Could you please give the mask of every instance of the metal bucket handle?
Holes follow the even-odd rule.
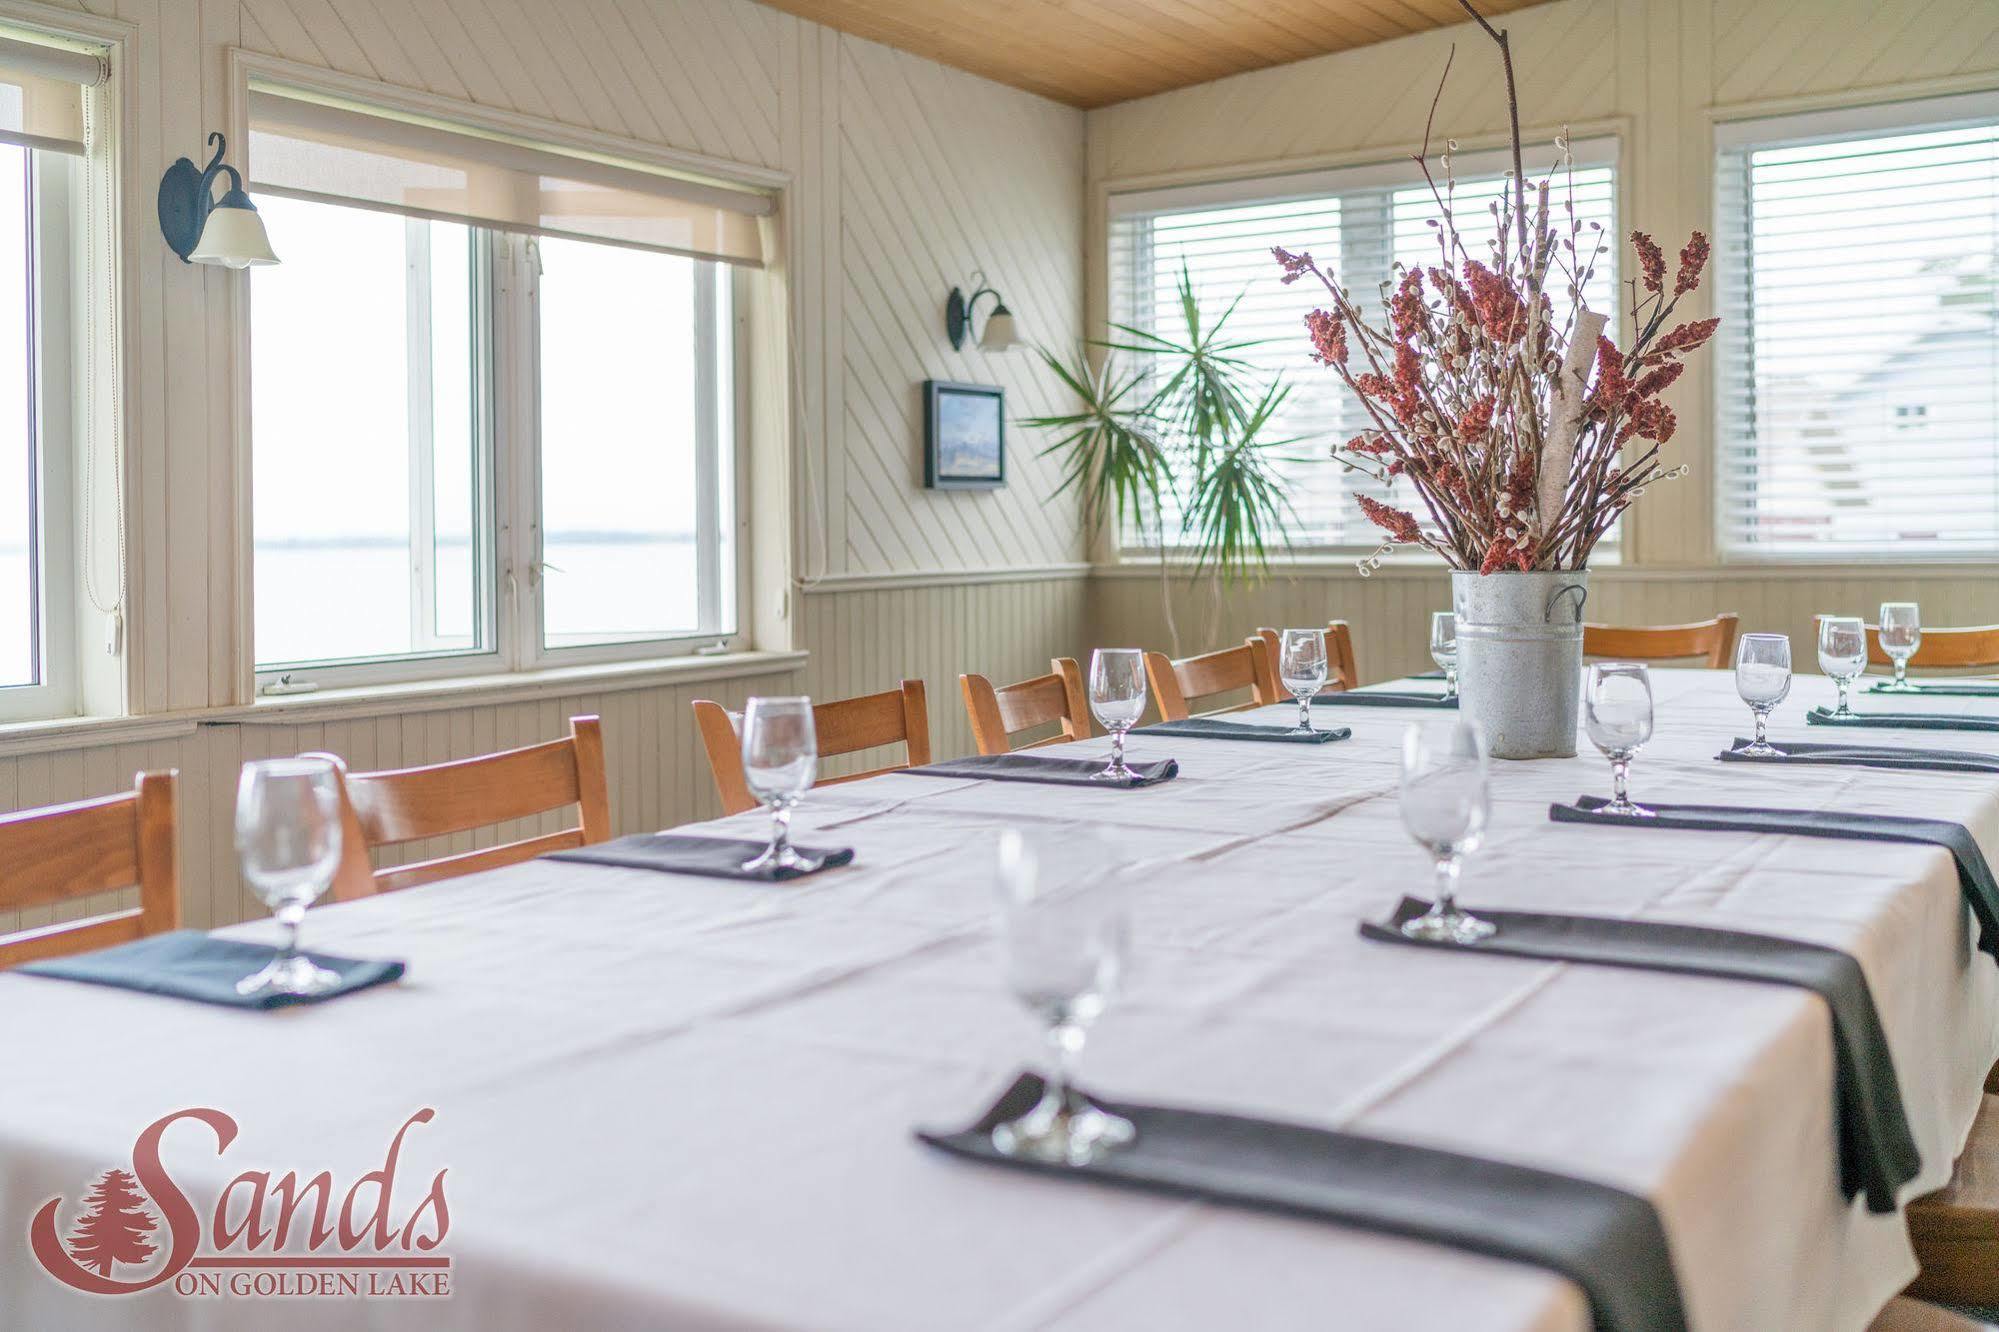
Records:
[[[1577,623],[1581,622],[1588,593],[1587,587],[1580,584],[1569,584],[1556,589],[1549,598],[1544,610],[1544,622],[1552,624],[1552,613],[1554,605],[1564,596],[1570,593],[1578,594],[1575,611]]]

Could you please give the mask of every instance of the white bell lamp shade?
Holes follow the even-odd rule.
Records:
[[[1004,305],[998,305],[986,322],[980,338],[980,346],[984,351],[1000,352],[1013,348],[1019,341],[1013,315]]]
[[[207,216],[199,241],[188,257],[190,262],[224,266],[233,269],[242,269],[255,265],[270,265],[280,262],[272,249],[260,215],[241,192],[232,190]]]

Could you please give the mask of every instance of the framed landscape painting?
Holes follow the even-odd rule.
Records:
[[[932,489],[997,488],[1005,485],[1004,395],[1001,387],[931,380],[925,382],[925,486]]]

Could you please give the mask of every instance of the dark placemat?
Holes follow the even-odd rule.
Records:
[[[1444,709],[1457,710],[1460,696],[1445,697],[1441,692],[1394,691],[1374,689],[1353,691],[1327,691],[1312,696],[1313,705]]]
[[[767,868],[752,872],[743,867],[761,854],[769,844],[765,841],[703,837],[671,833],[648,833],[630,835],[598,844],[552,853],[543,859],[665,872],[766,882],[788,881],[819,871],[813,870]],[[822,868],[834,868],[852,863],[855,854],[852,848],[816,848],[797,846],[800,856],[825,858]]]
[[[1999,756],[1963,751],[1853,745],[1838,745],[1789,742],[1777,745],[1780,755],[1754,755],[1740,752],[1752,742],[1738,736],[1731,747],[1715,756],[1721,761],[1753,763],[1805,765],[1839,765],[1927,771],[1999,773]]]
[[[1656,921],[1465,908],[1498,928],[1496,934],[1475,944],[1409,939],[1399,926],[1429,910],[1430,903],[1406,897],[1386,924],[1362,923],[1360,933],[1371,940],[1466,953],[1493,954],[1791,985],[1820,995],[1830,1009],[1835,1055],[1834,1093],[1839,1137],[1839,1180],[1846,1199],[1864,1193],[1870,1212],[1894,1213],[1897,1191],[1920,1173],[1921,1160],[1905,1114],[1888,1042],[1863,971],[1853,956],[1829,947],[1767,935]]]
[[[1846,718],[1837,717],[1830,710],[1820,707],[1811,709],[1806,715],[1807,724],[1837,727],[1977,731],[1999,731],[1999,717],[1959,715],[1902,713],[1865,713]]]
[[[1598,813],[1607,802],[1599,797],[1583,797],[1573,805],[1551,805],[1550,816],[1553,821],[1635,829],[1672,829],[1752,832],[1934,845],[1950,852],[1956,863],[1961,893],[1978,925],[1977,948],[1999,960],[1999,887],[1975,839],[1963,825],[1942,820],[1819,810],[1644,804],[1656,817],[1638,818]]]
[[[311,996],[268,994],[247,996],[237,993],[236,984],[264,968],[279,952],[274,946],[215,937],[198,930],[178,930],[83,954],[28,963],[15,969],[16,973],[102,985],[247,1010],[263,1010],[324,1002],[403,977],[406,965],[399,961],[360,960],[313,952],[303,954],[316,965],[341,976],[338,986]]]
[[[1170,722],[1158,723],[1134,729],[1133,733],[1158,736],[1303,744],[1323,744],[1351,738],[1351,730],[1343,727],[1305,731],[1289,726],[1232,722],[1214,718],[1197,717]]]
[[[1003,1155],[991,1143],[992,1128],[1025,1112],[1039,1100],[1045,1087],[1039,1076],[1025,1072],[976,1123],[955,1132],[919,1131],[922,1141],[953,1155],[1050,1176],[1270,1211],[1423,1241],[1548,1269],[1577,1283],[1588,1296],[1598,1332],[1685,1332],[1687,1320],[1663,1225],[1650,1201],[1620,1189],[1543,1170],[1408,1143],[1261,1119],[1176,1108],[1092,1100],[1137,1128],[1134,1144],[1085,1167],[1050,1164]]]
[[[1128,763],[1136,778],[1115,782],[1095,779],[1108,765],[1108,758],[1074,759],[1014,753],[1010,754],[973,756],[924,766],[895,770],[912,775],[1026,782],[1117,789],[1149,786],[1170,780],[1179,773],[1176,759]]]
[[[1955,697],[1980,697],[1999,698],[1999,681],[1968,680],[1910,681],[1914,689],[1894,689],[1889,681],[1877,681],[1869,686],[1867,693],[1906,697],[1934,696]]]

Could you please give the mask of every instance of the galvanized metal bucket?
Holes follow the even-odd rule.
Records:
[[[1576,752],[1581,685],[1583,608],[1587,597],[1587,570],[1481,575],[1475,572],[1452,572],[1461,714],[1482,725],[1493,757],[1515,759],[1573,756]]]

